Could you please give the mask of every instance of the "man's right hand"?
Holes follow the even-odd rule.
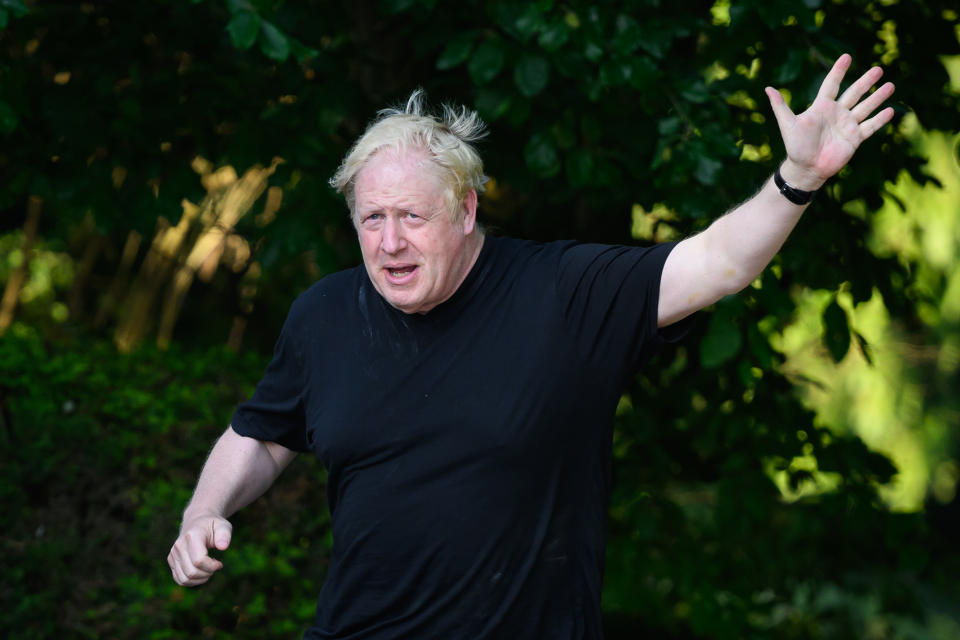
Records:
[[[214,548],[222,551],[229,547],[232,534],[232,525],[228,520],[215,516],[197,516],[183,523],[179,536],[173,545],[167,559],[175,581],[182,586],[196,586],[207,582],[214,572],[222,568],[222,562],[210,556],[208,550]]]

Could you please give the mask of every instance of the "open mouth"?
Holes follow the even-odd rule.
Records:
[[[402,265],[398,266],[384,267],[386,272],[388,281],[397,284],[401,284],[409,280],[416,271],[418,267],[415,265]]]

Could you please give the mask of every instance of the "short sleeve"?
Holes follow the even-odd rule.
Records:
[[[561,256],[557,284],[559,301],[563,308],[566,322],[573,332],[579,348],[592,363],[606,370],[613,367],[627,374],[632,373],[663,344],[679,340],[686,334],[688,323],[682,322],[662,330],[657,327],[661,275],[667,257],[677,243],[661,243],[648,248],[594,244],[575,244],[568,246]]]
[[[239,406],[236,410],[231,421],[232,428],[240,435],[277,443],[292,450],[304,452],[309,450],[306,434],[303,394],[305,386],[302,350],[298,348],[294,331],[291,312],[277,341],[272,358],[251,399]]]

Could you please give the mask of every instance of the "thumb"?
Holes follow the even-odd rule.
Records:
[[[214,528],[214,543],[216,548],[220,550],[224,550],[228,548],[230,544],[232,535],[232,525],[225,521],[215,521],[213,526]]]
[[[786,103],[779,91],[772,87],[768,86],[765,91],[769,101],[775,118],[782,132],[784,132],[792,120],[795,116],[793,112]]]

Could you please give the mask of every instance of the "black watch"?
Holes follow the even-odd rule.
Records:
[[[774,177],[775,184],[781,193],[791,202],[798,205],[805,205],[812,201],[817,192],[816,190],[812,191],[804,191],[791,186],[784,180],[780,172],[780,167],[778,166],[775,172]]]

